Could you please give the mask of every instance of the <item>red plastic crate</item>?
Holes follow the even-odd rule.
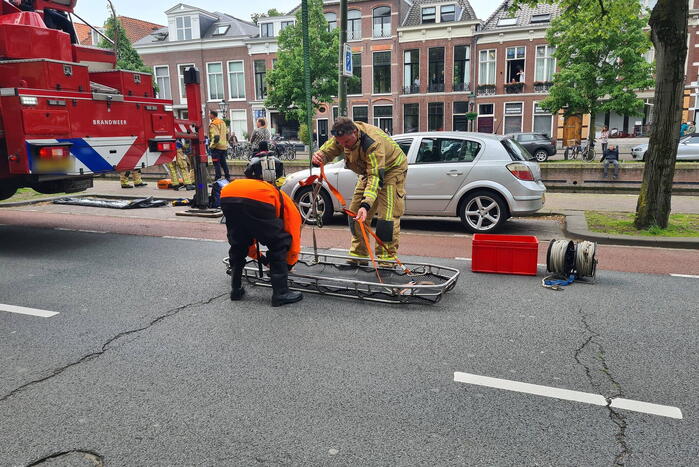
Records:
[[[537,275],[538,238],[533,236],[483,234],[474,234],[472,244],[472,272],[481,272],[509,274]]]

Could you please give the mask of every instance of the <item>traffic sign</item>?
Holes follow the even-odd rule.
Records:
[[[344,44],[343,57],[344,58],[343,63],[343,67],[342,72],[343,76],[352,77],[353,75],[353,64],[351,47],[347,44]]]

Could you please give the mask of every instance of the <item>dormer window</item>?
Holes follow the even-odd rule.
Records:
[[[425,7],[423,8],[422,9],[422,24],[426,24],[435,23],[436,21],[436,7]]]
[[[286,28],[294,25],[295,23],[296,22],[292,20],[290,21],[282,21],[280,30],[284,30]]]
[[[548,14],[538,14],[532,15],[530,22],[533,23],[540,23],[549,22],[551,18],[551,13],[546,13]]]
[[[260,36],[263,37],[274,37],[274,24],[270,22],[271,23],[260,23]]]
[[[192,22],[190,16],[181,16],[176,18],[176,25],[177,41],[192,40]]]
[[[230,26],[231,25],[218,25],[212,34],[214,36],[218,36],[225,35],[228,30],[229,30]]]
[[[510,26],[515,26],[517,23],[517,18],[500,18],[497,23],[498,28],[499,27]]]
[[[452,22],[456,20],[456,10],[455,5],[451,4],[452,5],[445,5],[441,6],[440,11],[440,22]]]

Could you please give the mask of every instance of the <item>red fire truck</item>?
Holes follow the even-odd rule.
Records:
[[[73,12],[77,0],[0,0],[0,200],[9,198],[21,187],[30,187],[42,193],[77,192],[92,187],[92,174],[128,170],[171,162],[175,154],[175,124],[171,108],[172,102],[155,98],[151,74],[114,69],[117,60],[113,51],[81,45],[71,42],[71,34],[59,26],[64,18],[70,26],[68,15]]]

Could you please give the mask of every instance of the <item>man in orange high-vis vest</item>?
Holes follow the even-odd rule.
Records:
[[[267,255],[273,291],[272,306],[279,306],[301,301],[302,293],[288,290],[288,272],[298,260],[300,249],[301,215],[290,197],[276,187],[275,182],[284,175],[283,163],[273,156],[253,157],[245,171],[246,179],[237,179],[225,186],[221,192],[221,208],[226,219],[227,235],[230,246],[229,254],[232,282],[230,298],[235,301],[243,298],[245,291],[242,286],[242,275],[247,256],[263,260],[257,257],[256,241],[268,247]]]

